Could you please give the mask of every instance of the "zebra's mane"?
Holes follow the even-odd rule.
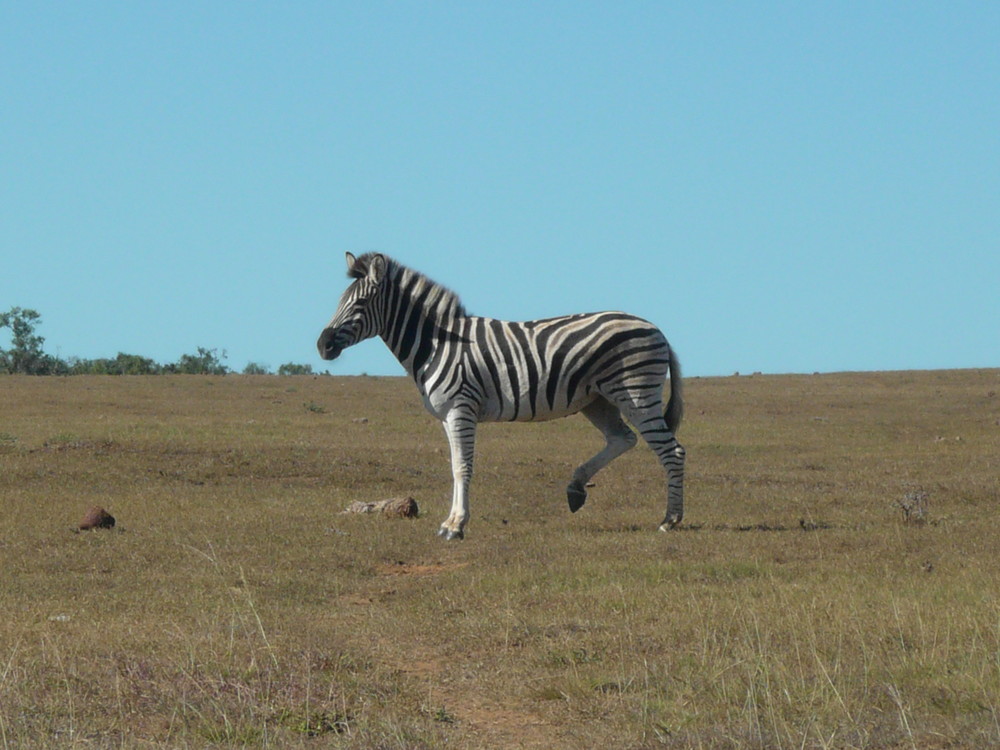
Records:
[[[458,295],[442,285],[432,280],[423,274],[400,263],[394,259],[383,254],[387,267],[386,279],[397,288],[407,288],[412,299],[418,299],[426,293],[422,307],[427,314],[436,317],[446,315],[450,317],[466,317],[467,313]],[[376,253],[367,253],[358,257],[358,263],[367,266]]]

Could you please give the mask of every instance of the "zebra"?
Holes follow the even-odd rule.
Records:
[[[683,415],[681,372],[677,356],[662,333],[652,323],[622,312],[601,312],[519,322],[513,322],[469,315],[456,294],[382,253],[366,253],[359,257],[346,253],[349,283],[333,316],[316,343],[321,357],[333,361],[349,346],[379,335],[415,382],[427,410],[442,422],[450,448],[453,483],[451,512],[437,533],[446,539],[463,539],[469,515],[468,488],[471,480],[477,423],[485,421],[542,421],[582,412],[602,433],[607,443],[598,453],[575,469],[566,491],[570,512],[577,512],[586,502],[588,481],[607,464],[636,445],[637,437],[623,419],[625,415],[654,451],[667,474],[667,511],[659,530],[674,528],[682,519],[685,451],[675,437]],[[669,372],[670,398],[664,410],[661,395]]]

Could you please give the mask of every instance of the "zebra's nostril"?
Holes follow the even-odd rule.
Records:
[[[336,330],[327,328],[321,335],[317,343],[318,350],[321,357],[328,360],[336,359],[342,349],[336,342]]]

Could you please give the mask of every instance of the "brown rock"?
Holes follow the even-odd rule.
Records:
[[[111,528],[115,526],[115,518],[100,506],[93,506],[86,511],[78,527],[81,530],[88,530],[98,528]]]
[[[381,510],[382,514],[387,517],[398,518],[416,518],[418,515],[418,507],[416,501],[411,497],[400,497],[386,500]]]
[[[375,508],[375,503],[360,501],[354,501],[342,512],[343,514],[356,513],[371,513]]]
[[[417,518],[419,510],[416,501],[408,496],[372,502],[356,501],[346,508],[342,513],[381,513],[383,517],[394,518]]]

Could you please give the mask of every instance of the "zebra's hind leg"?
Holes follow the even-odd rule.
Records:
[[[453,491],[451,513],[439,529],[438,535],[448,540],[463,539],[465,526],[469,516],[468,490],[472,474],[475,436],[477,423],[474,414],[470,411],[454,408],[447,416],[443,423],[450,447],[453,482]]]
[[[657,456],[666,472],[668,494],[666,515],[658,528],[663,532],[675,527],[683,519],[683,488],[685,452],[667,426],[659,404],[654,407],[633,411],[630,415],[630,419]]]
[[[571,481],[567,488],[567,497],[570,510],[574,513],[584,505],[587,496],[586,484],[594,475],[613,460],[635,446],[637,439],[634,433],[625,423],[618,408],[601,396],[581,411],[604,435],[607,444],[602,450],[575,470]]]

